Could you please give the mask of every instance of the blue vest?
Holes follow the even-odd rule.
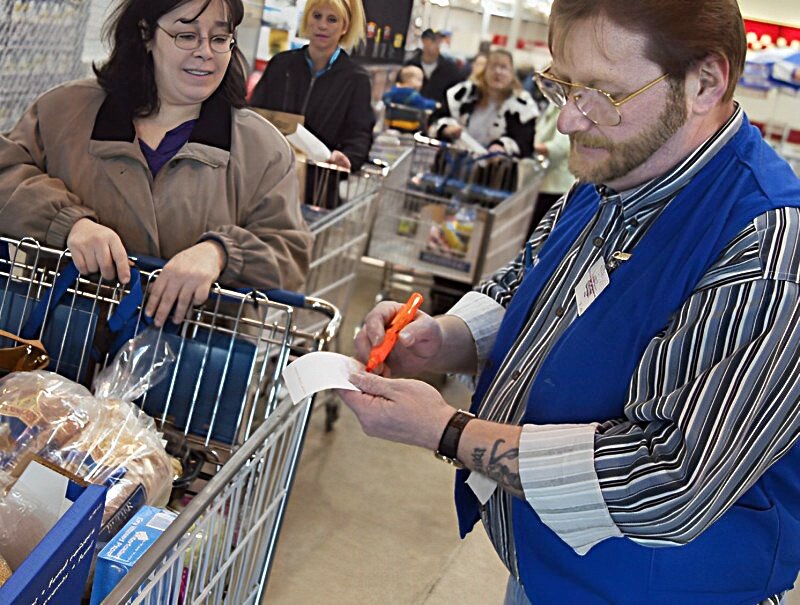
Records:
[[[649,342],[687,298],[726,245],[754,218],[778,207],[800,206],[800,183],[787,164],[775,154],[745,118],[738,132],[669,204],[626,261],[613,273],[610,285],[566,331],[546,357],[534,381],[523,422],[539,424],[586,423],[622,417],[630,380]],[[791,587],[800,568],[800,444],[773,465],[725,514],[688,545],[650,549],[625,538],[609,538],[581,557],[542,523],[528,503],[514,498],[512,508],[515,541],[521,580],[532,603],[594,603],[670,605],[753,603]],[[574,194],[540,252],[538,265],[527,273],[506,312],[496,342],[472,400],[476,411],[506,354],[522,330],[536,298],[559,263],[598,208],[599,197],[593,186],[583,185]],[[459,470],[456,481],[456,500],[462,537],[479,518],[478,502],[464,481],[469,473]]]

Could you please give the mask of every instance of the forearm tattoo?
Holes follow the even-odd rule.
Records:
[[[502,488],[517,496],[523,496],[523,491],[519,474],[512,472],[507,465],[507,461],[517,459],[519,454],[518,448],[503,447],[507,442],[500,438],[493,445],[487,461],[485,460],[487,452],[486,448],[474,448],[471,455],[474,470],[497,482]]]

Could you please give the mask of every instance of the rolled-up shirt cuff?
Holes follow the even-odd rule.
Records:
[[[541,520],[579,555],[585,555],[596,544],[608,538],[623,536],[618,527],[614,524],[602,495],[594,464],[594,450],[595,424],[580,425],[523,425],[519,448],[519,473],[526,501],[532,506]]]
[[[494,345],[497,333],[505,313],[505,308],[490,297],[472,290],[464,295],[446,314],[458,317],[464,321],[469,329],[475,342],[479,366],[487,359]]]

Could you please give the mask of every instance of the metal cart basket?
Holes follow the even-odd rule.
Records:
[[[387,171],[385,166],[372,163],[364,165],[359,172],[350,174],[345,170],[332,164],[316,164],[308,162],[304,169],[314,176],[305,179],[306,185],[314,191],[311,195],[306,191],[303,212],[315,238],[305,290],[312,296],[328,300],[344,314],[347,310],[360,260],[366,249],[375,203]]]
[[[335,334],[342,319],[336,307],[322,300],[284,292],[240,292],[214,287],[207,302],[198,308],[174,331],[160,330],[177,358],[170,376],[138,402],[168,433],[181,435],[193,449],[204,451],[208,461],[188,491],[198,491],[166,531],[103,603],[258,603],[263,592],[302,446],[312,399],[293,406],[286,395],[279,375],[293,357],[322,348]],[[0,238],[0,327],[17,335],[33,327],[34,337],[43,343],[52,359],[50,369],[88,385],[95,370],[108,362],[117,343],[143,324],[142,303],[136,298],[139,285],[143,299],[158,270],[142,272],[132,278],[130,286],[77,276],[68,253],[43,247],[34,241]],[[311,332],[297,328],[298,322],[311,325],[313,316],[324,317],[321,329]]]
[[[417,271],[472,285],[501,267],[517,254],[523,243],[533,210],[544,167],[534,160],[516,161],[498,157],[478,157],[418,133],[414,137],[414,145],[407,179],[401,187],[384,187],[373,227],[369,256],[393,265],[412,268]]]

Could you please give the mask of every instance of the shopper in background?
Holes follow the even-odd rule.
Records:
[[[554,0],[548,37],[554,63],[538,75],[539,86],[561,110],[557,125],[571,140],[569,168],[582,181],[538,226],[524,254],[463,299],[449,314],[434,319],[421,312],[403,331],[385,368],[395,377],[431,370],[481,373],[471,415],[453,409],[427,383],[356,372],[349,379],[360,391],[340,391],[368,434],[427,448],[466,467],[457,477],[456,498],[462,535],[480,518],[511,576],[506,603],[682,604],[778,603],[800,572],[800,249],[800,182],[788,165],[771,149],[732,98],[747,52],[742,18],[734,0],[710,0],[689,4],[681,0]],[[369,313],[356,339],[358,357],[364,361],[401,305],[385,301]]]
[[[547,212],[567,191],[575,181],[575,177],[569,172],[568,159],[570,148],[570,141],[568,136],[558,131],[557,122],[560,112],[559,106],[551,102],[537,120],[536,129],[534,137],[534,154],[545,159],[547,163],[546,172],[541,182],[528,233],[528,238]]]
[[[397,76],[396,84],[382,96],[383,101],[386,105],[393,104],[405,105],[417,109],[433,111],[438,105],[437,101],[422,96],[419,92],[422,86],[424,75],[422,71],[418,66],[412,65],[406,65],[399,70]]]
[[[263,288],[300,288],[307,270],[312,239],[300,212],[293,153],[281,135],[261,117],[245,109],[244,60],[235,45],[235,31],[243,16],[242,0],[124,0],[105,27],[112,52],[107,62],[95,69],[97,80],[77,81],[57,87],[38,98],[9,133],[0,137],[0,232],[13,237],[33,237],[52,248],[68,247],[81,274],[100,272],[105,279],[130,280],[128,253],[149,255],[169,259],[150,290],[146,312],[161,326],[174,306],[174,321],[182,320],[190,304],[202,303],[214,282]]]
[[[488,53],[480,52],[472,59],[470,66],[470,73],[468,79],[474,82],[478,82],[486,66]]]
[[[249,102],[255,107],[304,115],[304,126],[321,140],[332,151],[329,162],[356,172],[368,159],[375,119],[371,104],[371,87],[370,78],[366,70],[352,61],[346,51],[365,37],[365,17],[361,0],[308,0],[301,18],[301,36],[309,39],[309,44],[302,48],[283,52],[272,57]]]
[[[426,29],[421,36],[422,48],[417,50],[410,60],[405,65],[415,65],[421,68],[424,74],[424,81],[420,92],[424,96],[442,104],[445,104],[445,94],[448,89],[463,79],[462,73],[452,60],[442,55],[440,51],[441,38],[431,29]]]
[[[468,79],[449,89],[446,96],[447,103],[432,116],[429,132],[432,137],[450,142],[457,142],[465,132],[490,153],[501,154],[516,158],[532,156],[533,150],[533,140],[538,109],[529,94],[522,89],[514,74],[512,55],[502,48],[488,52],[484,69],[477,74],[475,81]],[[435,314],[445,312],[471,285],[441,276],[433,276],[434,285],[431,291],[431,311]],[[506,172],[511,181],[516,181],[516,166],[508,163],[486,166],[484,174],[490,174],[494,170]],[[476,175],[485,168],[479,166],[476,170]]]
[[[451,55],[452,51],[451,44],[452,46],[452,37],[453,33],[448,30],[441,30],[436,32],[438,38],[439,44],[439,49],[441,54],[446,57],[455,60]]]
[[[439,46],[440,54],[446,58],[454,62],[457,68],[462,75],[469,72],[469,67],[464,57],[454,52],[452,48],[452,44],[453,32],[445,29],[436,31],[439,42]]]
[[[493,50],[488,54],[486,65],[475,81],[467,80],[456,85],[447,91],[445,105],[434,116],[430,130],[432,136],[449,141],[458,140],[464,130],[490,151],[498,151],[514,157],[532,156],[535,120],[539,112],[531,97],[521,86],[514,73],[512,55],[506,50]]]
[[[539,108],[540,113],[543,113],[544,111],[550,103],[542,94],[535,82],[535,76],[536,72],[534,68],[530,66],[524,66],[518,70],[517,75],[518,79],[520,79],[523,88],[529,92]]]

